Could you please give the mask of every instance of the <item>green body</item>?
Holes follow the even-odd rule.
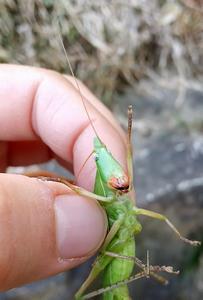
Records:
[[[114,202],[102,204],[107,214],[109,230],[110,230],[115,222],[119,223],[118,229],[109,243],[101,252],[98,256],[87,279],[82,286],[76,295],[76,299],[82,299],[82,296],[86,289],[102,271],[103,279],[103,287],[107,287],[117,282],[127,279],[131,276],[134,266],[134,262],[129,260],[108,256],[104,253],[107,251],[126,256],[135,256],[135,244],[134,235],[141,231],[141,225],[137,220],[133,211],[133,202],[128,195],[111,188],[108,186],[109,179],[113,177],[118,178],[124,174],[124,171],[118,162],[113,157],[104,144],[97,138],[95,138],[94,143],[95,160],[97,169],[95,184],[94,189],[94,193],[105,197],[110,196],[114,196]],[[122,286],[104,293],[102,298],[105,300],[127,300],[131,299],[129,293],[127,285],[122,285]]]
[[[125,194],[121,196],[109,188],[107,184],[109,177],[122,175],[123,171],[120,165],[107,150],[105,146],[95,139],[95,147],[97,171],[96,180],[94,190],[95,193],[99,195],[108,196],[114,193],[115,195],[115,202],[103,205],[107,214],[109,229],[117,220],[121,220],[122,224],[115,236],[105,250],[122,255],[134,257],[135,255],[135,242],[134,235],[141,231],[141,225],[137,220],[134,213],[132,213],[133,201]],[[108,260],[108,263],[104,263],[106,266],[103,272],[103,287],[110,286],[115,283],[129,278],[131,276],[134,266],[134,262],[120,258],[105,257],[101,256],[102,260]],[[125,300],[130,299],[128,289],[129,288],[125,285],[105,293],[103,295],[103,300]]]
[[[135,242],[134,235],[140,232],[141,228],[135,217],[132,213],[131,207],[132,205],[129,199],[121,200],[123,202],[118,201],[106,208],[108,218],[109,226],[114,222],[114,218],[122,218],[123,220],[122,226],[120,228],[113,239],[110,243],[105,250],[116,253],[122,255],[134,257],[135,255]],[[110,286],[115,283],[127,279],[131,276],[134,266],[134,262],[120,258],[112,258],[111,256],[112,260],[111,261],[104,270],[103,275],[103,287]],[[103,300],[113,300],[130,299],[128,291],[128,287],[124,285],[118,288],[112,290],[103,294]]]
[[[166,222],[168,226],[172,229],[181,240],[194,246],[200,245],[200,241],[191,241],[181,235],[174,225],[170,222],[166,216],[152,211],[136,207],[129,195],[129,180],[121,166],[113,157],[104,144],[96,137],[94,143],[95,160],[97,169],[95,184],[94,189],[94,194],[83,191],[83,195],[86,195],[94,199],[100,200],[106,212],[108,219],[109,230],[106,238],[98,256],[96,259],[89,275],[78,291],[75,296],[76,300],[88,299],[102,293],[103,295],[103,300],[130,300],[128,288],[125,283],[114,288],[116,283],[123,282],[131,276],[134,265],[134,260],[125,259],[126,257],[135,257],[136,252],[134,236],[141,231],[141,226],[137,219],[138,215],[148,216]],[[103,289],[90,293],[85,296],[84,293],[101,272],[103,276]],[[149,274],[163,283],[163,279],[152,272]],[[166,272],[169,272],[166,267]],[[79,192],[77,187],[76,191]]]

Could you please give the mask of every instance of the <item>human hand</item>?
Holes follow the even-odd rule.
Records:
[[[52,182],[44,182],[38,179],[19,175],[0,173],[0,291],[5,290],[61,272],[74,267],[88,259],[100,246],[106,234],[107,224],[105,213],[97,202],[72,193],[63,184]],[[94,133],[86,115],[78,90],[74,87],[75,83],[73,78],[62,76],[55,72],[37,68],[9,65],[0,65],[0,171],[4,172],[8,166],[15,166],[42,163],[54,157],[77,175],[88,155],[92,152]],[[125,164],[125,149],[123,133],[111,114],[91,93],[85,86],[80,83],[81,88],[90,115],[101,138],[116,158]],[[77,181],[78,185],[91,190],[94,184],[95,166],[92,158],[85,165]]]

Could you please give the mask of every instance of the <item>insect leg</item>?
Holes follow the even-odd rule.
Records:
[[[81,297],[81,300],[83,300],[90,299],[106,292],[108,292],[123,285],[125,285],[139,279],[144,277],[148,278],[148,272],[144,271],[139,273],[138,273],[132,276],[125,280],[117,282],[118,283],[113,284],[110,286],[103,288],[97,290],[89,293]],[[155,272],[159,272],[163,270],[156,269]],[[156,275],[158,279],[159,277],[162,278],[162,277],[156,274],[153,275]]]
[[[97,296],[102,294],[106,292],[108,292],[114,289],[127,284],[134,281],[144,277],[147,277],[147,274],[145,272],[141,272],[125,280],[121,281],[118,282],[110,286],[103,288],[97,290],[89,293],[85,295],[80,298],[82,300],[90,299]]]
[[[171,266],[167,266],[149,265],[148,264],[146,265],[139,259],[137,257],[121,255],[120,254],[108,251],[106,251],[105,254],[112,257],[117,258],[129,260],[134,261],[135,265],[136,265],[147,273],[148,270],[149,275],[161,283],[165,285],[168,284],[168,281],[164,278],[163,277],[156,274],[153,272],[164,272],[178,275],[179,273],[179,271],[174,271],[172,267]]]
[[[89,198],[94,199],[98,201],[109,203],[114,201],[114,197],[112,196],[106,196],[108,197],[98,195],[94,193],[88,191],[69,182],[69,181],[59,177],[37,177],[40,179],[46,181],[50,181],[62,183],[65,185],[71,190],[80,195],[85,196]]]
[[[124,220],[123,216],[122,218],[120,217],[121,218],[114,222],[114,223],[110,229],[110,230],[107,235],[100,251],[103,252],[112,240],[118,231]]]
[[[129,188],[129,192],[133,187],[133,182],[132,184],[133,178],[133,161],[132,144],[131,140],[132,132],[132,116],[133,112],[132,109],[132,105],[131,105],[129,106],[128,107],[128,128],[127,145],[127,164],[128,172],[130,181]]]
[[[120,218],[114,223],[109,232],[100,251],[101,253],[96,259],[88,276],[84,283],[83,283],[81,287],[75,295],[76,299],[83,299],[83,297],[82,295],[84,292],[94,280],[107,265],[111,262],[112,258],[108,257],[107,258],[104,251],[108,245],[112,240],[115,235],[119,229],[124,219],[125,218]]]
[[[113,258],[107,256],[103,253],[101,253],[96,259],[92,266],[92,268],[87,278],[75,295],[75,299],[78,300],[85,299],[82,297],[84,297],[83,295],[85,291],[92,283],[97,277],[106,267],[112,260]]]
[[[140,260],[135,257],[131,257],[118,254],[112,252],[106,251],[105,254],[110,257],[128,259],[132,260],[132,259],[138,263],[139,267],[143,268],[143,271],[133,276],[132,276],[125,280],[120,281],[107,287],[96,290],[85,295],[80,298],[81,300],[90,299],[99,295],[110,291],[123,285],[125,285],[136,280],[144,277],[148,278],[149,276],[149,272],[150,271],[150,275],[154,277],[154,278],[162,283],[166,284],[168,283],[163,277],[158,275],[159,274],[155,274],[159,272],[165,271],[169,273],[173,273],[172,269],[171,267],[167,267],[163,266],[164,267],[154,266],[145,266]],[[177,272],[173,272],[176,274],[177,274]],[[152,269],[153,271],[152,273],[151,271]],[[149,271],[148,272],[148,267],[149,269]]]
[[[180,239],[187,243],[191,244],[193,246],[197,246],[201,244],[201,242],[197,241],[193,241],[186,238],[182,236],[175,226],[174,226],[168,218],[162,214],[157,213],[149,210],[137,208],[138,207],[135,207],[133,208],[135,215],[143,215],[148,216],[152,218],[158,219],[167,223],[167,224],[176,234]]]

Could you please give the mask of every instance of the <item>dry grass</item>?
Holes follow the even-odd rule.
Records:
[[[136,0],[102,0],[98,1],[90,0],[75,0],[70,1],[64,0],[57,1],[51,0],[0,0],[0,62],[17,63],[41,66],[69,73],[68,66],[58,39],[57,17],[62,25],[62,36],[74,70],[79,77],[105,101],[110,100],[113,90],[122,91],[124,84],[133,84],[147,76],[156,80],[161,79],[167,83],[169,77],[178,78],[178,84],[185,86],[191,84],[199,88],[198,81],[203,73],[203,5],[201,0],[184,0],[180,1],[164,0]]]

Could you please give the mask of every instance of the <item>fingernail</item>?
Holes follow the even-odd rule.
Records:
[[[58,250],[58,254],[60,258],[65,259],[78,258],[87,256],[94,253],[99,247],[103,241],[104,237],[105,237],[107,225],[106,216],[103,210],[94,200],[86,199],[80,196],[74,195],[58,195],[55,200],[55,212],[56,234],[56,241]]]

